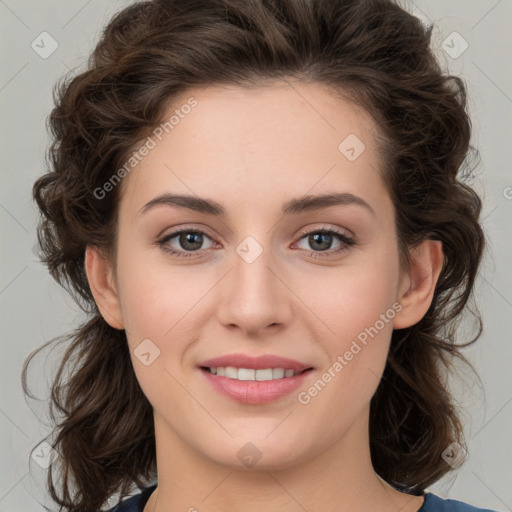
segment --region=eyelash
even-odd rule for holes
[[[308,236],[314,234],[330,234],[337,238],[342,244],[338,249],[323,251],[307,251],[309,256],[315,258],[328,258],[334,254],[349,250],[352,247],[356,245],[355,240],[343,233],[331,228],[326,228],[324,229],[320,229],[302,232],[300,235],[299,241]],[[161,247],[162,250],[174,256],[181,257],[191,257],[196,255],[201,251],[177,251],[173,249],[170,249],[167,243],[181,233],[188,233],[201,234],[211,239],[211,237],[204,231],[197,229],[183,229],[168,234],[157,240],[157,245]],[[327,257],[323,255],[327,253]]]

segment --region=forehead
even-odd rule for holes
[[[360,190],[347,190],[359,194],[370,180],[379,181],[381,167],[375,135],[377,128],[371,116],[360,106],[336,96],[332,90],[318,83],[277,82],[258,87],[220,86],[191,89],[172,100],[166,107],[162,117],[162,124],[150,135],[152,148],[128,175],[123,186],[123,202],[137,208],[163,191],[170,191],[197,194],[201,196],[231,197],[237,202],[266,200],[275,195],[301,196],[310,192],[330,191],[341,186]]]

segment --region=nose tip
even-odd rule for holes
[[[253,236],[248,236],[237,246],[234,266],[231,272],[231,276],[226,279],[218,305],[217,311],[219,320],[226,326],[232,327],[237,326],[248,332],[256,332],[261,329],[270,327],[274,329],[289,322],[291,317],[291,309],[287,292],[287,287],[282,284],[281,280],[270,266],[263,246]]]

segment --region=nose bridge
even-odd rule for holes
[[[235,248],[230,275],[227,288],[224,292],[218,308],[220,321],[225,324],[235,324],[244,329],[254,331],[272,324],[279,324],[287,322],[290,317],[290,306],[286,293],[286,288],[276,274],[276,263],[275,254],[271,245],[271,234],[266,233],[257,237],[250,235],[246,236]]]
[[[242,240],[235,249],[234,264],[235,279],[239,287],[243,290],[246,297],[263,293],[275,296],[275,293],[271,293],[272,289],[275,288],[275,276],[269,271],[274,259],[270,239],[272,238],[268,236],[260,243],[254,236],[250,235]]]

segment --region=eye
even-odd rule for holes
[[[157,241],[157,244],[165,251],[179,257],[187,257],[194,256],[194,252],[199,252],[204,241],[204,237],[210,240],[212,239],[204,232],[200,230],[184,229],[182,230],[176,231],[166,235]],[[176,249],[171,243],[171,241],[176,238],[176,242],[175,243],[182,247]]]
[[[313,251],[306,249],[310,257],[319,258],[329,257],[333,255],[349,249],[356,244],[355,240],[346,234],[335,230],[331,228],[326,228],[302,233],[299,242],[305,240],[314,249],[319,249]],[[206,247],[202,247],[205,238],[211,241],[213,240],[203,231],[195,229],[182,229],[168,234],[157,240],[157,244],[166,252],[178,257],[190,257],[204,250],[212,247],[213,243]],[[330,250],[333,240],[337,240],[339,245],[336,249]]]
[[[329,257],[340,252],[348,250],[355,245],[355,240],[344,233],[338,231],[331,228],[323,229],[306,232],[301,238],[300,241],[304,240],[314,249],[319,249],[314,251],[308,251],[310,256],[317,258]],[[331,248],[333,241],[333,239],[338,241],[339,245],[336,249],[329,251],[327,250]]]

